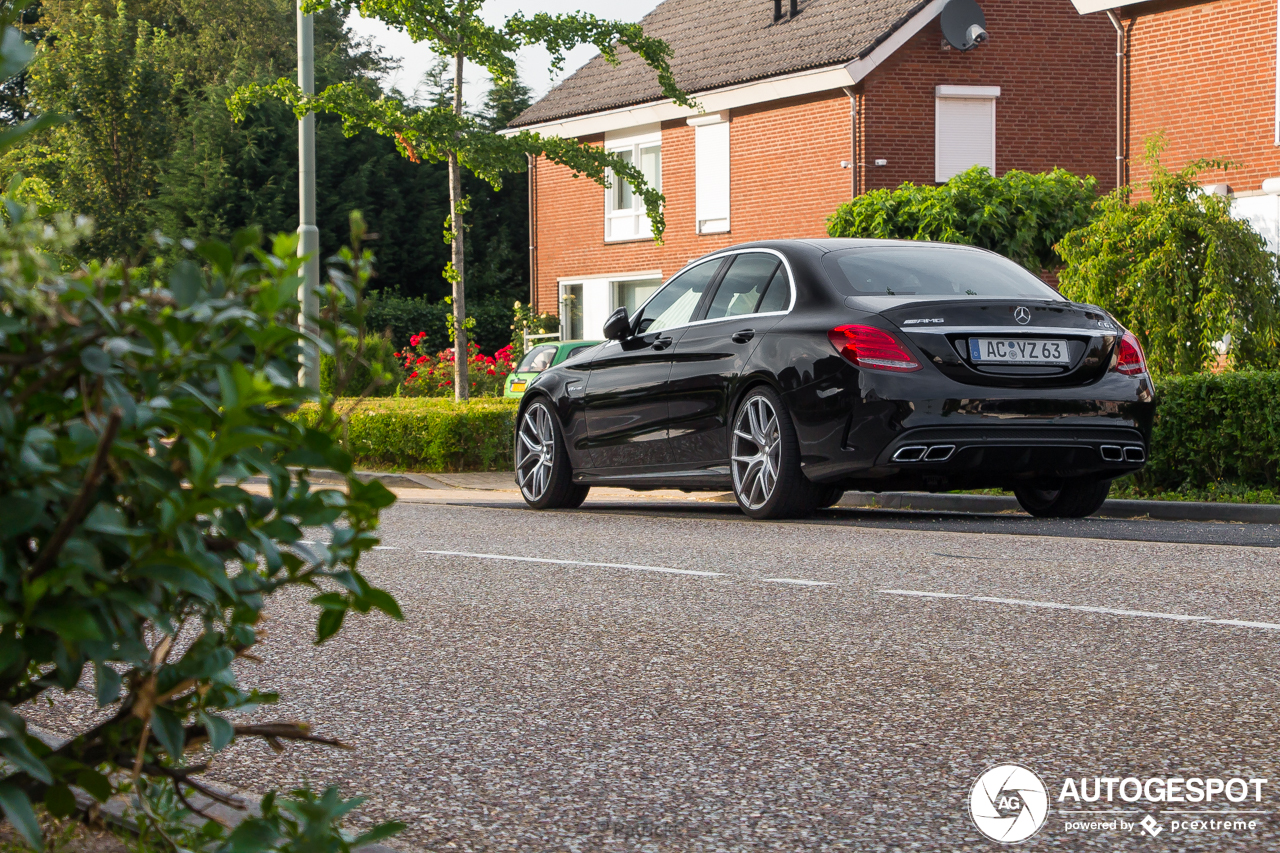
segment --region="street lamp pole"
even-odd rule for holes
[[[314,335],[318,333],[319,295],[319,230],[316,224],[315,175],[315,113],[308,113],[299,122],[299,234],[298,255],[308,257],[304,264],[304,280],[300,288],[301,313],[299,319],[300,328]],[[314,30],[313,15],[304,13],[298,0],[297,18],[298,84],[305,94],[314,94]],[[302,384],[314,390],[319,390],[319,354],[317,345],[312,341],[304,341],[300,379]]]

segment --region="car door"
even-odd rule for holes
[[[722,258],[695,265],[677,275],[644,304],[633,319],[633,335],[621,341],[607,341],[590,360],[584,398],[588,441],[593,468],[615,469],[660,468],[669,464],[667,387],[671,367],[672,347],[684,332],[722,264]]]
[[[676,466],[727,464],[729,452],[728,431],[732,393],[747,362],[762,337],[791,308],[792,288],[786,265],[779,254],[751,250],[731,256],[729,265],[699,314],[702,320],[690,326],[673,348],[673,365],[668,383],[670,460]]]

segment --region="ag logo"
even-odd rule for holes
[[[1015,309],[1014,313],[1014,317],[1017,322],[1024,325],[1030,322],[1031,316],[1030,310],[1026,307],[1020,306]]]
[[[971,817],[978,830],[991,840],[1002,843],[1017,843],[1033,836],[1045,822],[1048,811],[1048,796],[1044,784],[1034,772],[1018,765],[1006,764],[992,767],[979,776],[972,787],[969,800]]]

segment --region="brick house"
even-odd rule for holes
[[[666,195],[664,244],[655,245],[640,200],[622,183],[607,190],[545,160],[531,165],[531,298],[536,310],[560,312],[565,338],[599,337],[604,320],[618,305],[633,308],[687,262],[722,247],[758,239],[825,236],[825,220],[841,203],[869,189],[943,181],[976,164],[996,171],[1064,169],[1096,176],[1106,190],[1114,185],[1114,60],[1107,18],[1079,15],[1068,0],[980,0],[990,41],[961,52],[944,39],[940,18],[948,0],[803,0],[797,4],[766,0],[666,0],[642,21],[647,33],[667,40],[677,81],[700,102],[697,113],[663,98],[654,73],[625,51],[618,68],[595,57],[512,122],[512,127],[583,139],[630,157]]]
[[[1207,190],[1232,196],[1234,214],[1250,221],[1275,249],[1280,251],[1280,90],[1278,86],[1277,39],[1278,16],[1276,0],[1072,0],[1082,16],[1116,21],[1111,37],[1124,64],[1118,119],[1127,180],[1140,188],[1152,172],[1145,160],[1146,140],[1162,130],[1167,146],[1160,159],[1163,165],[1175,170],[1199,158],[1232,160],[1237,167],[1225,172],[1201,173]]]

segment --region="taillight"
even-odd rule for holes
[[[1115,371],[1125,375],[1138,375],[1146,373],[1145,358],[1139,342],[1131,332],[1125,332],[1120,342]]]
[[[831,343],[842,356],[858,367],[887,371],[906,372],[919,370],[921,366],[901,342],[892,334],[874,327],[859,325],[843,325],[832,330],[827,334]]]

